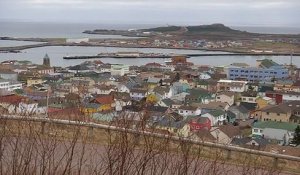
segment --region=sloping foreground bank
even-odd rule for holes
[[[82,122],[41,118],[27,118],[16,116],[3,116],[0,120],[0,151],[0,171],[4,174],[50,174],[254,174],[289,174],[285,172],[297,173],[300,164],[299,157],[289,156],[222,145],[206,142],[196,141],[153,132],[148,130],[138,131],[124,127],[124,122],[116,126]]]

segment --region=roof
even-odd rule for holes
[[[213,110],[209,112],[208,113],[215,117],[217,117],[223,115],[224,115],[225,112],[221,110],[216,109],[218,110]]]
[[[154,106],[149,106],[145,109],[148,111],[153,112],[158,112],[165,113],[167,111],[168,107]]]
[[[212,142],[216,141],[216,138],[209,132],[211,131],[205,130],[199,130],[201,131],[197,131],[195,134],[200,140],[207,141],[214,141]]]
[[[266,128],[281,129],[289,131],[295,131],[295,130],[298,125],[294,123],[282,122],[268,121],[264,121],[262,122],[255,122],[253,125],[254,128],[262,128],[262,129]]]
[[[2,69],[1,71],[0,69],[0,74],[16,74],[18,73],[11,70]]]
[[[300,92],[296,92],[286,91],[268,91],[265,93],[270,94],[276,94],[287,95],[285,94],[292,95],[298,95],[296,96],[300,95]]]
[[[264,60],[259,60],[260,62],[260,67],[265,68],[269,68],[275,66],[279,66],[279,64],[270,59],[262,59]]]
[[[44,57],[44,59],[50,59],[47,53],[46,53]]]
[[[227,125],[221,125],[220,124],[219,129],[229,137],[232,138],[236,136],[239,136],[241,134],[241,130],[240,130],[239,126]]]
[[[261,138],[255,138],[246,137],[242,138],[233,138],[231,142],[231,144],[238,145],[245,145],[253,140],[254,141],[260,145],[258,146],[267,146],[265,145],[269,144],[268,140]]]
[[[249,65],[245,63],[233,63],[231,64],[230,65],[230,66],[241,67],[249,67]]]
[[[109,104],[113,103],[114,99],[112,95],[103,95],[98,97],[97,97],[90,102],[92,102],[100,104]]]
[[[260,110],[264,112],[279,113],[287,113],[291,112],[291,108],[286,104],[281,104],[279,105],[270,105],[265,107]]]
[[[294,82],[293,86],[300,86],[300,80],[299,80],[295,82]]]
[[[162,65],[158,63],[154,62],[150,63],[148,63],[144,66],[149,67],[147,66],[152,67],[161,67]]]
[[[138,89],[134,88],[136,89],[131,89],[131,91],[129,92],[134,93],[140,93],[144,94],[148,92],[147,91],[146,89]]]
[[[231,120],[232,119],[236,118],[236,114],[229,110],[228,112],[227,110],[227,118],[228,116]]]
[[[196,116],[191,118],[188,120],[192,123],[204,124],[209,122],[210,123],[211,122],[209,118],[208,117]]]
[[[204,89],[189,89],[188,91],[190,94],[190,96],[196,97],[211,96],[210,92]]]
[[[168,87],[159,86],[155,87],[153,91],[156,93],[163,95],[164,94],[169,92],[170,90],[170,88]]]
[[[192,106],[196,106],[202,109],[207,109],[220,110],[224,110],[228,105],[227,103],[219,102],[211,102],[207,104],[205,104],[193,103]]]
[[[182,105],[182,107],[181,105],[178,109],[184,110],[188,110],[193,111],[197,110],[197,107],[191,106]]]
[[[129,93],[125,92],[119,92],[113,91],[109,94],[112,95],[113,95],[114,98],[118,100],[129,101],[131,100],[130,95]]]
[[[158,83],[161,81],[159,80],[163,80],[161,78],[151,77],[150,76],[147,80],[148,83]]]
[[[221,95],[225,95],[229,97],[231,97],[235,95],[235,93],[233,92],[221,92],[217,94],[217,96]]]
[[[160,119],[156,124],[160,126],[169,127],[180,129],[181,128],[186,124],[186,121],[184,120],[177,121],[173,119],[175,118],[165,117],[164,117]]]
[[[253,103],[241,102],[239,106],[241,106],[250,111],[252,111],[256,109],[257,105],[257,103]]]
[[[175,103],[174,101],[168,98],[161,100],[165,105],[170,106]]]
[[[264,86],[260,86],[258,90],[260,92],[264,92],[273,91],[273,86],[270,86],[266,85]]]
[[[255,91],[245,91],[247,92],[242,92],[241,95],[245,97],[256,97],[257,96],[257,92]]]
[[[24,99],[26,98],[21,96],[15,95],[10,95],[6,96],[1,96],[0,99],[0,103],[4,103],[15,104],[20,104],[18,103],[22,102],[23,98]]]

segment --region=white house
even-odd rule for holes
[[[94,87],[89,89],[89,92],[95,94],[107,94],[105,95],[112,93],[110,92],[116,91],[116,87],[114,86],[110,86],[112,85],[108,86],[103,84],[101,85],[97,85]]]
[[[232,106],[234,103],[234,99],[235,93],[233,92],[221,92],[217,94],[216,97],[216,102],[219,102],[226,103],[230,106]]]
[[[201,115],[202,117],[206,117],[210,119],[211,123],[211,126],[215,126],[222,125],[224,121],[228,120],[227,119],[225,114],[227,114],[224,111],[220,110],[213,110],[209,112]]]
[[[8,108],[9,113],[12,114],[28,115],[45,114],[47,110],[47,108],[46,106],[40,107],[39,108],[38,103],[30,103],[20,102],[19,104],[15,106],[16,105],[10,105]]]
[[[66,43],[74,43],[78,44],[83,42],[88,43],[89,42],[89,38],[68,38],[67,40],[66,38]]]
[[[119,64],[114,64],[112,65],[111,66],[111,71],[110,69],[111,75],[125,76],[124,75],[129,73],[129,65]]]
[[[199,79],[202,80],[206,80],[211,78],[211,76],[207,73],[203,73],[203,72],[199,74]]]
[[[217,87],[218,91],[224,91],[239,92],[243,92],[247,90],[247,81],[243,81],[229,80],[219,80],[217,84]]]
[[[201,109],[197,107],[192,106],[188,106],[182,105],[184,106],[180,106],[178,109],[178,113],[183,116],[196,116],[201,114]]]
[[[130,97],[134,100],[141,100],[141,99],[146,97],[148,92],[147,90],[143,89],[132,89],[130,92]]]
[[[255,92],[245,92],[241,94],[241,102],[252,103],[256,103],[257,93]]]
[[[118,111],[122,111],[123,107],[128,106],[130,106],[132,104],[131,100],[123,99],[115,99],[115,110]]]
[[[294,92],[283,92],[281,93],[282,95],[282,100],[285,101],[300,101],[300,93]]]
[[[5,79],[17,81],[18,76],[17,72],[5,70],[0,70],[0,78]]]
[[[163,87],[157,86],[159,87],[154,88],[153,92],[155,92],[153,93],[161,99],[171,98],[173,95],[173,88],[167,87]]]
[[[124,84],[120,84],[117,86],[118,92],[125,92],[130,93],[130,91],[129,87],[128,87]]]
[[[15,81],[0,79],[0,89],[9,90],[7,91],[12,91],[18,89],[22,89],[22,83]]]
[[[261,137],[266,139],[270,141],[270,142],[274,142],[281,145],[286,145],[290,143],[290,142],[293,138],[294,132],[298,124],[286,122],[266,121],[262,121],[264,122],[256,122],[253,124],[252,131],[252,136],[255,137]]]

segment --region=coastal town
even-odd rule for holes
[[[256,60],[256,66],[251,66],[243,62],[229,63],[225,66],[194,65],[185,55],[174,55],[163,64],[151,62],[141,66],[134,66],[122,64],[105,64],[99,59],[84,61],[80,64],[74,66],[64,67],[51,66],[51,57],[46,54],[41,65],[25,61],[7,60],[0,63],[0,110],[3,115],[69,120],[98,123],[113,126],[118,125],[139,130],[145,130],[201,141],[247,148],[296,156],[300,156],[299,147],[300,101],[300,70],[295,64],[281,65],[269,59]]]

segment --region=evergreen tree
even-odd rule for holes
[[[300,127],[299,124],[295,130],[294,137],[292,142],[297,145],[300,145]]]
[[[180,75],[177,71],[175,78],[174,77],[174,82],[176,82],[180,80]]]

